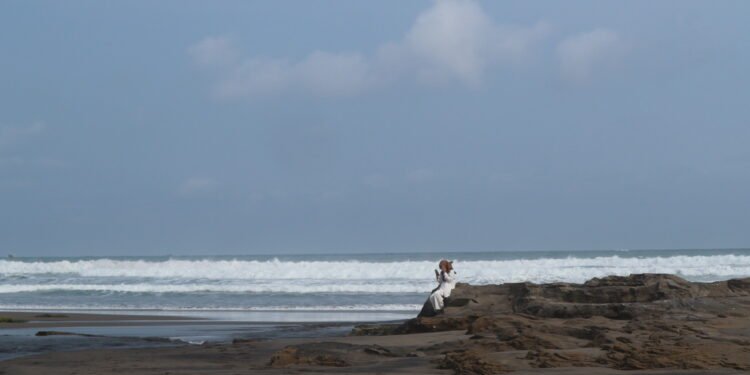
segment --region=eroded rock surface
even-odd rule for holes
[[[750,371],[750,278],[710,283],[692,283],[673,275],[653,274],[639,274],[622,277],[615,276],[592,279],[583,284],[559,283],[545,284],[519,283],[479,286],[458,284],[442,313],[435,315],[424,313],[398,327],[392,327],[385,333],[400,334],[463,330],[472,335],[471,339],[444,345],[416,348],[427,355],[442,354],[442,359],[436,364],[462,374],[486,374],[533,368],[566,367],[606,367],[625,370],[670,368],[687,369],[725,368]],[[378,332],[370,326],[369,333]]]

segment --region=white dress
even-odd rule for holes
[[[454,288],[456,283],[456,276],[455,271],[448,272],[450,273],[442,272],[440,274],[439,281],[440,283],[437,289],[430,295],[429,299],[432,306],[435,311],[439,311],[443,309],[444,305],[444,299],[450,296],[451,292]]]

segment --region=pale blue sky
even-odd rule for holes
[[[300,252],[494,251],[507,250],[750,247],[750,23],[750,2],[633,1],[383,2],[317,1],[23,1],[0,2],[0,252],[24,255],[201,254]]]

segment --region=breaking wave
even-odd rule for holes
[[[75,290],[160,293],[225,292],[337,293],[342,292],[363,293],[398,293],[421,292],[431,287],[435,262],[421,261],[378,262],[358,261],[202,260],[123,260],[103,258],[92,260],[29,261],[0,260],[0,293],[13,293],[46,290]],[[640,273],[671,273],[696,281],[712,281],[750,275],[750,255],[726,255],[643,257],[604,256],[587,258],[581,257],[530,259],[456,261],[455,265],[460,281],[476,284],[487,284],[528,281],[535,282],[582,282],[594,277]],[[37,282],[41,277],[54,281],[53,285]]]
[[[246,284],[242,285],[202,284],[148,284],[144,283],[130,284],[12,284],[0,285],[0,294],[13,293],[45,292],[60,291],[87,292],[140,293],[235,293],[239,294],[250,293],[384,293],[423,293],[430,290],[431,284],[420,285],[411,283],[389,285],[375,284],[330,284],[308,285],[295,283],[263,285]]]
[[[109,311],[126,310],[132,312],[148,312],[161,311],[168,312],[172,311],[177,312],[201,312],[205,311],[210,312],[220,311],[235,312],[270,312],[274,311],[293,312],[315,312],[330,311],[334,312],[359,311],[419,311],[423,306],[419,304],[359,304],[355,305],[330,305],[308,306],[295,306],[291,305],[271,306],[226,307],[222,306],[198,307],[171,307],[165,308],[161,306],[116,305],[101,305],[93,306],[67,305],[55,306],[55,310],[62,310]],[[15,311],[19,310],[23,311],[46,310],[50,309],[48,305],[28,305],[0,304],[0,310],[9,311]]]

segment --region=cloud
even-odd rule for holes
[[[188,196],[197,194],[204,193],[216,190],[220,184],[216,180],[209,178],[202,178],[195,177],[185,180],[178,188],[178,194],[184,196]]]
[[[223,97],[239,97],[282,94],[289,92],[301,92],[313,95],[328,96],[352,95],[405,80],[431,84],[457,83],[469,87],[477,87],[488,69],[524,62],[533,47],[549,33],[549,27],[543,23],[525,27],[499,25],[492,21],[476,2],[471,0],[436,0],[432,6],[419,15],[407,33],[400,40],[381,44],[373,53],[315,51],[298,60],[257,56],[238,58],[238,49],[228,37],[208,37],[189,47],[188,51],[196,65],[204,67],[221,67],[215,89],[216,94]]]
[[[26,138],[35,136],[40,134],[45,130],[45,126],[42,122],[37,122],[27,126],[15,127],[6,127],[0,128],[0,147],[14,144]]]
[[[454,79],[468,86],[478,86],[485,70],[503,63],[518,63],[527,57],[532,46],[548,34],[549,28],[544,22],[530,27],[499,26],[490,19],[476,2],[465,0],[455,1],[436,1],[433,6],[418,16],[411,29],[400,44],[387,45],[381,48],[381,56],[395,53],[403,56],[396,56],[408,62],[419,80],[430,82],[442,82]],[[393,55],[385,58],[392,59]]]
[[[229,37],[207,37],[188,48],[188,53],[196,64],[203,67],[226,67],[238,63],[240,54],[232,42]]]
[[[560,62],[561,73],[564,79],[574,82],[584,82],[590,80],[597,69],[613,64],[624,54],[626,48],[621,38],[616,32],[606,29],[596,29],[591,31],[570,36],[559,43],[557,51]]]
[[[291,62],[287,60],[277,59],[251,58],[234,67],[224,79],[219,82],[216,89],[218,95],[225,97],[249,96],[280,93],[286,91],[299,91],[321,95],[344,95],[356,93],[366,89],[374,85],[375,81],[370,71],[369,63],[360,54],[330,53],[317,51],[298,62]]]

